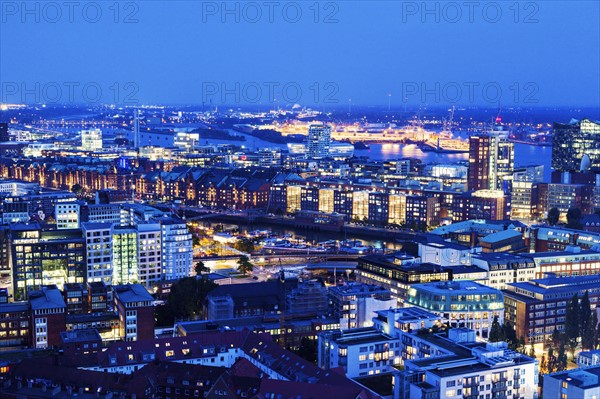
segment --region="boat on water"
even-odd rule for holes
[[[468,143],[461,140],[453,139],[444,139],[438,138],[437,142],[437,146],[433,145],[429,142],[422,142],[418,144],[419,148],[424,152],[447,153],[469,153],[469,148]]]

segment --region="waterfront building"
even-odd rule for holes
[[[325,158],[329,156],[331,140],[331,127],[326,125],[311,125],[308,132],[306,148],[306,159],[316,159]]]
[[[469,143],[468,189],[471,191],[488,190],[499,190],[507,193],[514,169],[514,143],[508,140],[507,136],[496,131],[486,134],[469,136]]]
[[[592,167],[596,167],[600,166],[600,150],[597,144],[600,140],[600,122],[594,121],[587,119],[578,120],[572,119],[569,123],[565,124],[559,123],[554,123],[553,130],[552,163],[552,168],[558,171],[576,171],[581,169],[581,162],[585,154],[588,156]]]

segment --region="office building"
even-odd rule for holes
[[[391,296],[391,291],[380,286],[374,285],[355,283],[341,286],[337,286],[329,288],[329,294],[333,316],[340,319],[340,323],[341,329],[351,329],[355,328],[368,327],[374,325],[372,320],[376,311],[397,307],[397,300]]]
[[[393,297],[401,303],[405,302],[408,290],[411,286],[422,282],[441,281],[447,281],[452,279],[452,272],[448,269],[444,269],[438,265],[430,263],[421,263],[419,258],[397,252],[393,254],[385,255],[369,255],[359,258],[358,264],[356,270],[357,278],[357,282],[374,285],[378,285],[390,291]]]
[[[471,220],[506,220],[510,219],[511,205],[510,195],[506,195],[502,190],[481,190],[479,191],[464,193],[453,196],[451,205],[452,211],[452,222],[459,222]]]
[[[112,232],[113,264],[113,284],[121,284],[136,283],[140,281],[138,263],[138,233],[135,228],[123,227],[113,227]]]
[[[473,254],[471,259],[472,265],[480,268],[486,271],[486,280],[480,282],[495,289],[501,290],[505,289],[506,284],[527,281],[536,278],[536,266],[533,260],[530,258],[507,253],[480,253]]]
[[[112,284],[113,274],[113,248],[112,223],[103,223],[85,222],[81,224],[86,247],[87,282],[102,282],[108,285]]]
[[[600,275],[586,276],[560,277],[551,274],[544,278],[529,281],[507,284],[504,291],[505,309],[505,320],[511,322],[515,329],[518,337],[523,337],[527,344],[545,343],[550,340],[555,329],[561,332],[565,332],[566,311],[568,303],[576,293],[581,298],[587,290],[591,304],[596,304],[600,296]]]
[[[173,280],[190,276],[193,271],[193,255],[192,236],[187,227],[186,223],[176,218],[162,218],[157,220],[161,227],[162,263],[162,278],[166,280]]]
[[[119,315],[120,332],[120,336],[123,341],[129,341],[148,340],[154,338],[154,319],[153,298],[143,286],[139,284],[129,284],[113,286],[114,300],[114,305]]]
[[[486,286],[472,281],[454,281],[450,282],[416,284],[409,287],[406,305],[416,306],[428,311],[438,314],[448,320],[450,328],[468,328],[475,331],[479,337],[487,338],[493,321],[496,316],[502,325],[504,317],[504,299],[501,291]]]
[[[102,129],[90,129],[88,130],[81,130],[81,136],[82,150],[87,151],[97,151],[102,150],[103,146]]]
[[[326,125],[311,125],[308,132],[306,150],[306,155],[307,159],[319,159],[328,157],[331,143],[331,127]]]
[[[22,224],[11,225],[11,243],[12,287],[14,298],[18,300],[26,299],[29,291],[38,290],[45,285],[57,285],[60,289],[67,283],[84,283],[87,276],[87,269],[85,259],[85,242],[80,230],[43,230],[38,223],[31,223],[26,225]]]
[[[514,143],[510,142],[505,134],[496,130],[488,134],[476,135],[469,137],[469,148],[468,189],[472,191],[485,190],[498,190],[506,192],[509,191],[514,168]]]
[[[59,229],[78,229],[80,226],[80,204],[76,202],[63,202],[55,204],[55,217],[58,230]]]
[[[143,223],[136,226],[138,241],[138,264],[139,282],[147,287],[158,282],[162,279],[162,258],[161,225],[158,223]]]
[[[577,171],[581,169],[583,156],[588,155],[592,167],[600,167],[600,149],[597,144],[600,140],[600,122],[594,121],[587,119],[577,120],[573,119],[568,124],[554,123],[553,130],[552,163],[552,168],[558,171]]]
[[[398,340],[374,328],[361,328],[327,331],[319,334],[318,351],[318,366],[326,370],[341,367],[347,377],[352,378],[390,372],[395,362],[399,362],[399,344]]]
[[[29,303],[31,310],[32,344],[33,348],[44,349],[61,343],[60,333],[66,329],[66,304],[60,291],[54,286],[44,286],[37,290],[29,293]]]

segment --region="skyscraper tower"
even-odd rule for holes
[[[510,190],[509,183],[514,170],[514,144],[508,140],[508,135],[501,125],[495,125],[493,130],[487,133],[470,137],[469,144],[468,189],[472,191],[483,190],[501,190],[506,192]]]
[[[600,122],[584,119],[580,121],[573,119],[567,124],[554,123],[553,127],[552,168],[559,171],[574,171],[579,170],[583,156],[588,154],[592,167],[600,167]]]
[[[331,139],[331,127],[323,124],[321,125],[311,125],[309,128],[306,147],[306,158],[311,159],[326,158],[329,154]]]

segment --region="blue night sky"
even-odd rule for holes
[[[267,2],[229,2],[225,11],[222,2],[166,1],[118,2],[118,14],[112,1],[98,1],[84,12],[80,6],[72,12],[61,2],[56,2],[62,15],[57,18],[57,9],[43,9],[43,3],[30,2],[33,12],[27,15],[20,2],[2,2],[0,25],[0,79],[3,85],[2,102],[35,102],[34,94],[27,95],[23,87],[36,91],[42,102],[50,97],[69,102],[68,85],[73,85],[74,101],[82,101],[82,87],[91,85],[102,90],[101,101],[177,104],[273,103],[269,91],[280,105],[288,103],[346,105],[351,97],[352,104],[432,105],[437,104],[482,105],[500,102],[504,106],[600,106],[600,1],[477,2],[472,11],[462,2],[427,2],[427,11],[423,2],[391,1],[276,2],[272,9]],[[99,10],[102,14],[98,22],[92,24]],[[65,90],[56,95],[56,86]],[[503,94],[498,101],[497,89]]]

